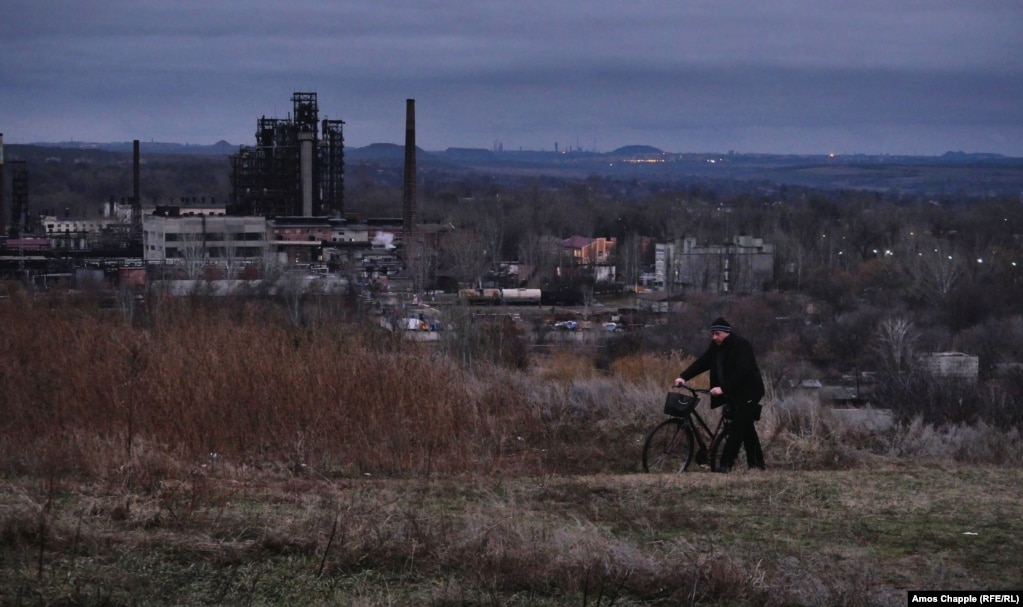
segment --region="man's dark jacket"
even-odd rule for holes
[[[680,377],[687,381],[706,371],[710,371],[710,387],[721,387],[723,396],[712,396],[711,407],[717,407],[727,403],[727,416],[737,422],[751,422],[759,419],[760,408],[759,403],[765,393],[764,385],[752,345],[744,338],[732,331],[720,346],[712,342],[706,351],[681,373]]]

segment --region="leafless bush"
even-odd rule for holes
[[[906,457],[939,463],[965,462],[973,464],[1006,465],[1016,466],[1023,462],[1023,440],[1018,429],[1013,428],[1006,431],[981,422],[973,425],[959,424],[936,425],[925,422],[920,416],[900,427],[899,431],[890,435],[887,455]]]
[[[509,317],[477,318],[470,309],[459,307],[450,309],[447,320],[448,330],[442,333],[442,348],[453,360],[457,360],[464,368],[472,369],[488,365],[497,365],[511,368],[524,369],[529,365],[529,354],[523,333]]]
[[[9,329],[0,334],[0,349],[6,362],[0,369],[0,392],[6,397],[4,425],[0,427],[0,460],[5,474],[109,479],[130,492],[155,495],[162,483],[196,474],[224,478],[246,475],[283,475],[300,477],[411,476],[489,472],[636,472],[644,435],[660,418],[664,393],[685,362],[680,355],[631,354],[616,359],[607,370],[598,370],[591,355],[538,357],[527,367],[489,363],[466,366],[447,350],[409,342],[369,324],[342,324],[320,316],[313,325],[296,326],[287,312],[268,302],[229,305],[195,299],[149,301],[145,327],[127,321],[120,313],[75,300],[35,299],[17,291],[0,303]],[[760,428],[769,462],[776,467],[825,468],[859,465],[871,454],[913,450],[904,441],[833,418],[826,409],[770,394]],[[991,461],[1018,459],[1018,438],[992,425],[975,446],[951,451],[966,460]]]
[[[814,398],[806,396],[794,396],[781,400],[769,401],[762,416],[761,438],[769,465],[802,469],[832,469],[858,466],[869,451],[864,449],[864,439],[869,433],[856,421],[839,419],[830,407],[823,406]]]

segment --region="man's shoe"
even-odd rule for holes
[[[721,473],[729,473],[731,470],[731,466],[723,466],[719,465],[719,466],[715,468],[714,472]]]

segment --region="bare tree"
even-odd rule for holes
[[[225,235],[225,240],[222,248],[220,252],[223,254],[222,259],[222,263],[224,270],[224,278],[231,280],[236,279],[240,273],[242,266],[242,261],[240,258],[240,247],[234,235],[229,233]]]
[[[183,232],[179,236],[180,240],[177,249],[184,266],[186,277],[193,280],[201,278],[203,270],[207,262],[207,254],[204,234]]]
[[[915,339],[913,323],[902,317],[892,317],[881,320],[875,332],[873,343],[873,349],[878,355],[878,361],[881,368],[893,372],[897,373],[907,370],[912,360]]]
[[[446,248],[447,264],[461,283],[476,285],[480,284],[485,273],[488,263],[484,241],[474,231],[460,230],[452,235]]]
[[[913,274],[915,279],[914,288],[925,300],[941,303],[947,300],[963,277],[964,271],[960,257],[935,248],[932,252],[922,251],[917,256]]]
[[[275,284],[277,295],[285,305],[288,312],[289,318],[294,326],[300,326],[304,321],[303,305],[307,297],[308,286],[302,272],[294,270],[285,272],[276,280]]]
[[[499,207],[495,214],[483,217],[479,231],[484,248],[484,255],[492,270],[496,270],[497,263],[501,261],[504,239],[504,222],[503,213]]]
[[[550,276],[557,261],[557,250],[550,244],[555,241],[553,236],[536,232],[531,232],[520,238],[518,248],[519,260],[531,268],[530,276],[520,276],[520,279],[529,279],[530,286],[538,286]]]
[[[275,282],[283,273],[286,265],[280,258],[278,254],[269,243],[264,243],[262,251],[262,268],[264,281],[268,284]]]
[[[617,248],[616,255],[621,278],[626,285],[638,285],[640,278],[640,269],[642,265],[640,246],[642,241],[635,232],[631,232],[622,241]]]

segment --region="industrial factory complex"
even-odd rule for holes
[[[404,275],[414,266],[415,256],[401,255],[407,240],[416,236],[414,100],[407,100],[406,182],[403,218],[367,219],[345,217],[343,120],[320,118],[316,92],[294,92],[292,112],[288,118],[258,118],[255,146],[242,146],[230,159],[231,196],[226,206],[200,200],[142,209],[139,141],[133,143],[134,192],[129,201],[105,203],[102,217],[91,219],[35,215],[30,210],[26,161],[4,161],[2,134],[0,138],[0,173],[10,171],[9,205],[0,187],[0,270],[5,278],[47,285],[62,280],[75,288],[84,276],[94,281],[100,270],[107,285],[124,286],[120,277],[131,275],[130,285],[138,286],[141,269],[152,279],[242,279],[264,276],[268,267],[283,270],[301,268],[314,274],[329,265],[359,269],[351,275],[362,281]]]
[[[139,140],[133,141],[133,192],[130,198],[104,202],[102,216],[88,219],[31,213],[26,161],[5,159],[0,134],[0,183],[11,183],[9,194],[0,187],[0,277],[40,288],[61,285],[72,289],[95,288],[143,291],[159,283],[172,293],[186,293],[202,283],[206,293],[228,293],[237,285],[298,275],[308,284],[351,292],[351,286],[392,295],[406,293],[408,301],[419,300],[427,288],[460,294],[463,302],[479,305],[582,303],[577,293],[540,291],[539,284],[526,284],[534,270],[509,261],[498,271],[509,280],[460,285],[457,279],[436,272],[436,257],[457,226],[421,224],[417,207],[415,102],[406,99],[402,217],[366,218],[346,212],[343,120],[321,118],[316,92],[294,92],[288,118],[258,118],[253,146],[241,146],[230,158],[230,195],[226,204],[204,199],[184,199],[179,204],[142,207]],[[690,240],[656,245],[656,260],[644,281],[670,293],[692,288],[707,291],[755,291],[772,278],[774,248],[758,239],[742,236],[730,244],[702,247]],[[557,251],[559,277],[581,269],[593,282],[615,283],[615,238],[573,237],[548,243]]]

